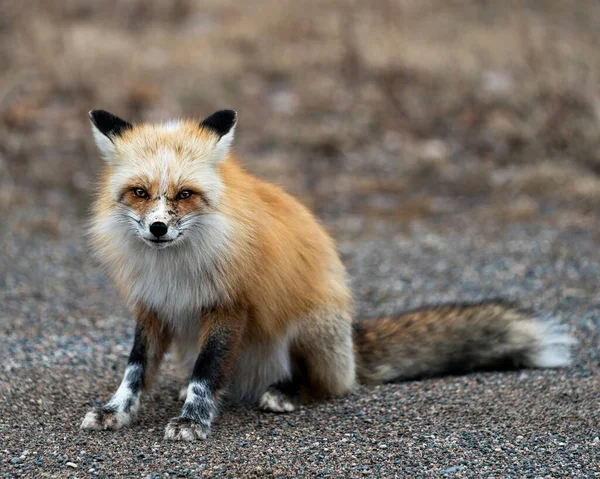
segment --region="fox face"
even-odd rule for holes
[[[90,114],[94,135],[98,146],[108,164],[109,211],[105,229],[113,229],[112,234],[138,242],[149,248],[162,249],[181,244],[190,238],[202,233],[203,227],[214,213],[218,213],[223,187],[219,172],[219,165],[228,154],[233,137],[237,116],[233,110],[223,110],[215,113],[201,122],[186,121],[172,122],[160,125],[143,125],[135,126],[103,110],[92,110]]]

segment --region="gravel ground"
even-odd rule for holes
[[[128,430],[103,433],[84,433],[78,429],[85,410],[108,399],[119,383],[132,337],[132,320],[108,281],[88,257],[79,218],[66,210],[58,223],[48,224],[49,209],[13,210],[9,216],[9,227],[0,232],[2,251],[0,275],[1,328],[0,415],[0,477],[313,477],[595,477],[600,476],[600,288],[600,267],[598,225],[593,219],[584,225],[556,226],[560,221],[505,225],[484,222],[474,225],[466,215],[400,224],[331,218],[326,220],[340,242],[340,251],[351,273],[359,313],[373,315],[439,301],[509,296],[544,314],[552,313],[568,324],[579,341],[573,367],[560,370],[530,370],[505,373],[489,373],[386,385],[372,388],[362,387],[349,397],[307,407],[289,415],[265,414],[251,408],[226,408],[206,443],[165,443],[162,439],[165,422],[178,413],[177,388],[170,362],[142,405],[141,422]]]
[[[0,2],[0,315],[0,477],[195,477],[327,476],[332,477],[598,477],[600,473],[600,148],[598,25],[600,21],[600,2],[525,2],[452,0],[350,2],[346,0],[258,1],[143,0],[94,2],[33,0],[26,2]],[[141,423],[126,431],[92,434],[78,430],[86,410],[107,400],[119,384],[132,339],[133,321],[106,278],[88,258],[81,221],[101,162],[85,116],[91,108],[105,108],[135,122],[199,116],[230,106],[241,112],[236,147],[249,169],[303,198],[332,231],[353,279],[358,314],[372,316],[443,301],[507,297],[567,323],[579,341],[573,366],[562,370],[479,374],[364,388],[347,398],[307,407],[287,416],[264,414],[250,408],[226,408],[207,443],[166,445],[162,439],[164,426],[180,409],[171,361],[142,405]]]

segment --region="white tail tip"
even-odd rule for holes
[[[539,348],[534,354],[532,361],[532,366],[540,368],[557,368],[567,366],[572,362],[572,348],[577,342],[573,337],[569,335],[566,327],[553,318],[547,320],[541,319],[536,321],[539,328],[538,338],[539,340]]]

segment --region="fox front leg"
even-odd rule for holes
[[[239,323],[235,321],[236,316],[228,316],[227,319],[218,319],[206,320],[201,342],[201,351],[195,363],[191,378],[187,388],[186,399],[180,415],[170,420],[165,429],[165,439],[169,440],[186,441],[205,440],[210,432],[212,423],[218,412],[220,399],[227,386],[231,370],[236,361],[243,329],[243,318]]]
[[[133,345],[122,381],[118,389],[112,397],[104,406],[93,409],[86,414],[81,425],[82,430],[114,430],[131,425],[138,413],[140,404],[140,398],[142,390],[148,387],[171,340],[171,336],[167,330],[162,328],[156,316],[138,308],[138,318]]]

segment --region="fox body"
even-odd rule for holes
[[[141,391],[149,386],[165,352],[173,346],[187,384],[181,395],[186,398],[181,414],[168,423],[164,437],[175,440],[206,439],[222,398],[259,404],[262,409],[278,412],[293,411],[297,396],[310,399],[348,394],[358,381],[376,383],[456,372],[505,367],[555,367],[568,364],[570,339],[555,323],[543,322],[503,302],[442,306],[404,313],[396,317],[354,320],[346,273],[329,235],[302,204],[273,184],[266,183],[244,171],[230,150],[238,114],[231,110],[218,111],[201,122],[180,121],[157,125],[133,125],[103,110],[89,112],[96,141],[106,162],[93,212],[91,230],[93,250],[137,315],[134,344],[121,386],[105,406],[88,412],[81,427],[94,430],[115,429],[131,424],[138,411]]]

